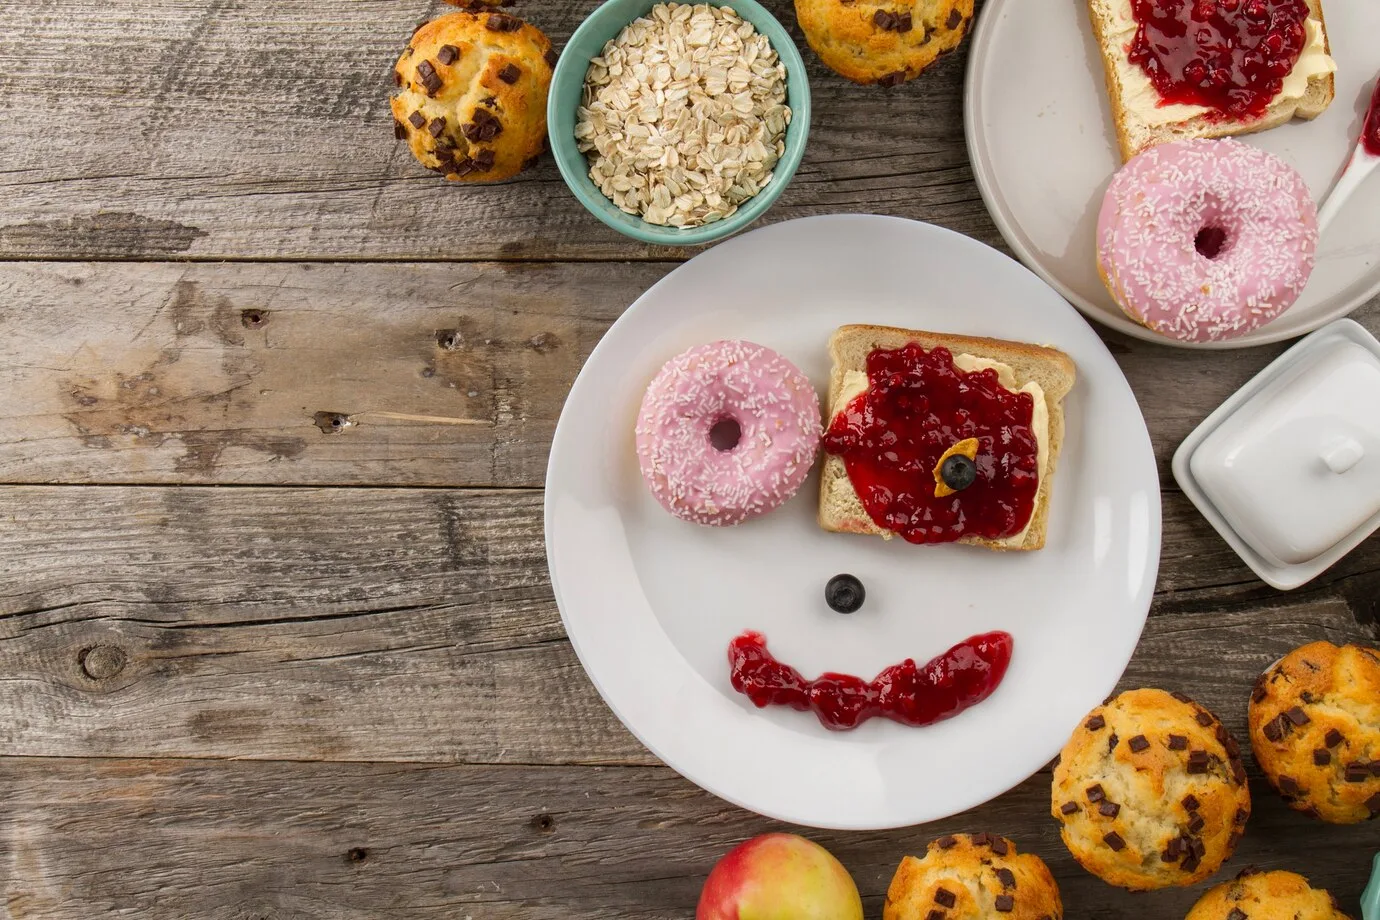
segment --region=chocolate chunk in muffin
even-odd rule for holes
[[[1345,824],[1367,820],[1377,816],[1370,800],[1380,793],[1380,771],[1374,766],[1380,759],[1380,665],[1371,649],[1355,645],[1337,646],[1328,642],[1316,642],[1297,648],[1263,673],[1248,708],[1250,738],[1255,757],[1267,779],[1293,809],[1330,823]]]
[[[1215,873],[1234,850],[1250,809],[1250,800],[1236,742],[1217,718],[1202,706],[1160,690],[1126,691],[1092,712],[1073,733],[1054,771],[1052,811],[1061,824],[1063,841],[1080,864],[1109,883],[1134,890],[1193,885]],[[1108,733],[1127,737],[1128,741],[1110,748],[1102,741]],[[1089,802],[1088,808],[1066,809],[1067,803]]]

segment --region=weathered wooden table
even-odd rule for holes
[[[585,215],[548,162],[511,185],[461,189],[422,171],[390,136],[387,69],[415,23],[443,8],[420,0],[29,0],[11,5],[0,28],[0,483],[0,867],[6,918],[687,918],[716,856],[773,824],[719,802],[655,762],[601,704],[563,635],[543,559],[540,492],[549,440],[567,388],[597,339],[630,301],[692,252],[635,246]],[[1239,732],[1250,679],[1283,651],[1310,639],[1375,641],[1380,540],[1371,540],[1307,589],[1284,596],[1258,582],[1175,489],[1166,468],[1173,447],[1208,411],[1282,349],[1196,354],[1106,335],[1144,405],[1165,485],[1163,571],[1144,639],[1123,683],[1178,687],[1211,705]],[[849,86],[810,61],[817,109],[805,162],[770,219],[846,210],[927,219],[1001,246],[970,176],[961,128],[962,53],[914,84],[888,92]],[[1181,918],[1195,891],[1129,896],[1085,875],[1060,846],[1048,809],[1047,771],[990,805],[933,827],[871,834],[814,833],[854,871],[873,918],[897,860],[941,831],[1004,832],[1052,862],[1072,917]],[[1233,866],[1293,867],[1334,891],[1353,913],[1380,827],[1328,828],[1289,812],[1256,778],[1257,810]],[[562,41],[595,0],[527,0],[515,9]],[[1356,315],[1380,331],[1380,301]]]

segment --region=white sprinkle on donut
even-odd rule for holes
[[[1296,302],[1312,273],[1318,238],[1316,208],[1303,178],[1282,159],[1234,139],[1192,139],[1156,146],[1132,159],[1113,179],[1102,204],[1098,226],[1098,264],[1110,292],[1130,318],[1164,335],[1186,341],[1216,341],[1242,335],[1273,319]]]
[[[636,446],[642,475],[656,500],[676,517],[696,523],[720,526],[733,525],[776,508],[795,494],[809,474],[823,434],[818,396],[805,374],[775,351],[747,341],[715,341],[690,349],[667,362],[650,384],[643,400],[636,427]],[[710,432],[723,422],[738,429],[736,444],[714,446]]]

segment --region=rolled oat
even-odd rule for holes
[[[785,69],[766,37],[726,6],[659,4],[629,25],[590,62],[574,132],[578,148],[590,157],[590,178],[618,208],[659,226],[691,227],[725,218],[772,181],[774,167],[784,152],[784,135],[792,116],[786,101]]]

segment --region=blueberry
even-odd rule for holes
[[[865,599],[865,590],[860,580],[850,574],[840,574],[830,579],[825,588],[825,599],[830,608],[840,613],[849,614],[861,608]]]
[[[971,486],[976,481],[977,469],[974,461],[961,454],[954,454],[945,459],[940,469],[941,478],[948,487],[956,491],[961,491]]]

